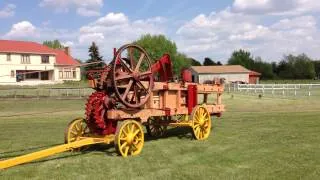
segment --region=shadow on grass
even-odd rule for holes
[[[11,151],[3,152],[0,153],[0,158],[6,158],[19,156],[24,154],[21,153],[26,153],[24,152],[34,150],[39,150],[45,148],[49,148],[55,146],[60,145],[62,144],[58,144],[58,143],[56,144],[52,144],[43,146],[39,146],[30,148],[23,149]],[[21,152],[20,154],[11,155],[5,156],[3,155],[15,153],[18,153]]]
[[[24,164],[33,164],[45,162],[55,160],[68,158],[77,156],[89,153],[97,152],[101,152],[105,153],[110,156],[119,156],[114,147],[114,146],[113,142],[112,144],[98,144],[92,145],[79,152],[68,154],[62,156],[37,160],[30,162]],[[165,135],[162,137],[157,137],[159,138],[149,136],[146,132],[145,135],[145,142],[161,139],[164,139],[173,137],[177,137],[180,139],[186,139],[190,140],[193,138],[191,134],[191,130],[190,128],[182,127],[177,127],[175,128],[171,128],[167,130]],[[12,151],[4,152],[0,153],[0,158],[3,160],[23,155],[27,152],[31,150],[42,150],[46,148],[52,147],[58,145],[62,145],[60,144],[50,144],[52,145],[40,146],[31,148],[23,149]],[[8,154],[14,153],[18,153],[16,152],[20,152],[22,153],[11,155]],[[7,154],[9,155],[4,155]]]

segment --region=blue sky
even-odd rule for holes
[[[58,39],[66,45],[71,47],[73,56],[84,60],[87,59],[87,49],[91,42],[95,41],[99,45],[101,53],[106,59],[110,59],[113,47],[118,47],[125,43],[129,43],[146,33],[157,34],[163,34],[177,43],[178,51],[202,61],[205,56],[225,63],[233,50],[241,48],[248,50],[255,56],[259,56],[268,61],[279,61],[284,54],[292,53],[294,54],[305,53],[313,58],[320,59],[320,41],[319,30],[320,2],[316,0],[223,0],[200,0],[196,1],[192,0],[166,0],[158,1],[154,0],[128,1],[76,0],[30,0],[26,1],[16,0],[0,0],[0,39],[26,40],[40,42],[45,40]]]

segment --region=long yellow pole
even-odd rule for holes
[[[68,144],[59,145],[51,148],[46,149],[36,152],[20,156],[14,158],[1,161],[0,162],[0,169],[3,169],[25,163],[35,160],[50,156],[59,153],[64,152],[70,150],[74,148],[78,148],[87,145],[103,143],[107,143],[108,144],[114,141],[114,136],[112,135],[113,136],[108,136],[101,138],[86,137],[78,141],[73,142]]]

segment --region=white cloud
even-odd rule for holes
[[[84,59],[88,56],[87,49],[94,40],[99,46],[101,54],[106,57],[112,57],[112,48],[116,47],[117,48],[126,43],[130,43],[138,38],[142,35],[147,33],[154,34],[164,34],[165,32],[164,24],[167,20],[162,17],[157,17],[145,19],[131,20],[123,13],[108,13],[104,17],[98,18],[92,22],[86,25],[81,27],[77,30],[59,29],[55,29],[42,24],[41,26],[37,27],[28,21],[24,21],[13,24],[11,30],[1,38],[8,39],[30,40],[42,43],[45,40],[59,39],[64,45],[72,46],[72,54],[76,57]]]
[[[128,23],[128,17],[126,16],[122,13],[110,13],[105,16],[100,18],[93,23],[95,25],[108,26],[112,26],[124,24]]]
[[[320,1],[310,0],[256,0],[234,0],[232,7],[233,12],[238,12],[250,14],[264,14],[285,15],[297,15],[309,12],[319,12],[320,10]]]
[[[15,12],[15,10],[16,6],[13,4],[8,4],[2,9],[0,9],[0,18],[5,18],[14,16]]]
[[[99,16],[100,14],[100,10],[103,5],[103,0],[42,0],[39,4],[40,7],[44,7],[55,8],[53,9],[57,12],[67,12],[71,9],[76,9],[77,13],[82,16]]]
[[[90,43],[94,41],[97,42],[101,42],[103,41],[105,37],[104,37],[103,33],[88,33],[80,35],[78,41],[79,39],[79,43]]]
[[[310,16],[301,16],[290,19],[288,18],[283,19],[272,25],[272,28],[277,29],[284,29],[301,28],[315,28],[317,23],[317,21],[315,17],[308,15]]]
[[[99,16],[100,14],[100,12],[96,10],[92,10],[84,8],[78,8],[77,11],[78,14],[82,16],[88,16],[86,17],[95,16]]]
[[[28,21],[22,21],[15,24],[13,24],[11,29],[5,36],[5,37],[10,38],[22,38],[26,37],[35,36],[36,34],[36,27]]]
[[[94,41],[99,45],[101,53],[108,57],[112,57],[112,48],[121,46],[126,43],[130,43],[140,37],[141,35],[149,33],[152,34],[162,34],[166,31],[163,27],[163,23],[167,21],[162,17],[157,17],[132,21],[125,14],[121,13],[109,13],[102,17],[99,18],[93,22],[81,27],[79,30],[78,45],[79,48],[86,48]]]
[[[62,45],[66,47],[70,47],[74,46],[74,42],[70,41],[65,41],[67,42],[62,42]]]
[[[69,30],[65,29],[55,29],[49,28],[46,26],[42,25],[42,27],[38,27],[28,21],[22,21],[16,23],[12,25],[11,29],[5,34],[2,36],[0,36],[0,38],[6,39],[27,40],[35,41],[40,43],[46,40],[51,40],[58,39],[63,42],[71,42],[75,40],[78,36],[78,32],[76,31]]]
[[[201,59],[206,56],[212,57],[225,62],[233,51],[240,48],[250,50],[255,55],[261,56],[269,60],[279,60],[285,53],[306,53],[313,57],[320,57],[319,47],[320,49],[320,38],[318,35],[320,32],[317,26],[317,21],[315,17],[310,15],[306,16],[298,16],[276,20],[276,22],[272,24],[264,24],[261,20],[261,16],[255,16],[242,13],[234,13],[232,9],[228,8],[217,13],[212,13],[208,15],[201,14],[195,17],[181,26],[176,32],[177,37],[175,39],[177,43],[179,50],[186,53],[191,56]]]

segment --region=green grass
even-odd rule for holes
[[[232,99],[227,93],[224,97],[227,111],[221,118],[214,119],[212,133],[208,140],[202,141],[191,140],[191,131],[185,128],[173,129],[169,130],[166,137],[154,140],[148,138],[142,152],[139,156],[124,158],[117,156],[113,146],[99,146],[92,148],[88,151],[75,153],[67,152],[27,164],[0,171],[0,179],[120,179],[267,179],[320,179],[320,113],[319,109],[320,103],[317,99],[297,99],[299,100],[264,98],[260,99],[254,96],[234,95]],[[0,105],[0,158],[7,158],[31,152],[58,144],[63,142],[63,132],[68,122],[75,117],[83,116],[85,102],[81,100],[39,100],[35,101],[3,101]]]

